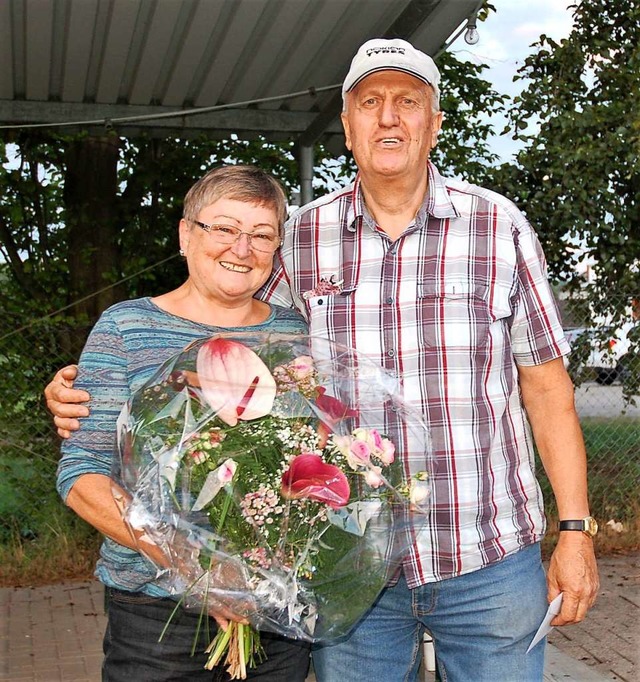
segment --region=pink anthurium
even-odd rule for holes
[[[196,362],[197,374],[204,398],[209,405],[215,410],[218,417],[231,426],[236,425],[239,419],[249,420],[264,416],[270,413],[276,393],[276,384],[269,370],[256,353],[237,341],[217,337],[208,341],[199,349]]]
[[[348,480],[344,474],[338,467],[324,462],[320,456],[312,454],[303,454],[295,457],[291,460],[289,468],[282,475],[281,492],[282,496],[289,499],[297,499],[306,498],[324,503],[335,509],[345,506],[349,500],[350,490]]]

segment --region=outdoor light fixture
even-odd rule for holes
[[[464,37],[465,42],[470,45],[476,45],[479,41],[479,34],[476,27],[477,21],[477,13],[472,14],[467,21]]]

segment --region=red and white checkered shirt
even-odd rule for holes
[[[422,412],[430,430],[432,451],[429,455],[405,443],[399,448],[411,470],[431,469],[433,484],[430,523],[403,564],[410,587],[473,571],[540,539],[544,531],[543,503],[536,479],[531,434],[520,397],[516,365],[537,365],[569,353],[546,275],[546,264],[537,237],[520,211],[509,201],[495,193],[464,182],[446,180],[429,164],[429,191],[413,223],[394,242],[377,226],[364,205],[358,177],[353,185],[323,197],[297,211],[288,222],[278,267],[262,293],[276,303],[293,305],[309,320],[310,334],[326,337],[369,356],[401,381],[404,400]]]

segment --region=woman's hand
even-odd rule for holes
[[[45,388],[44,393],[47,408],[54,416],[54,421],[58,434],[63,438],[70,438],[71,432],[80,429],[78,418],[89,416],[89,408],[81,403],[90,401],[90,396],[86,391],[73,389],[73,383],[77,375],[77,365],[68,365],[57,372],[50,383]]]
[[[209,615],[214,618],[219,627],[223,630],[226,631],[229,625],[233,621],[249,626],[250,622],[246,617],[237,614],[220,604],[216,604],[208,609]]]

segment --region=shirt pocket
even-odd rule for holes
[[[305,301],[307,309],[310,334],[325,337],[346,345],[349,338],[348,332],[353,324],[353,313],[352,308],[354,291],[343,291],[339,293],[323,294],[309,298]]]
[[[418,293],[420,320],[425,344],[430,347],[444,347],[448,349],[481,349],[487,345],[491,325],[495,320],[489,305],[489,289],[487,285],[458,280],[448,280],[438,283],[418,283]]]

